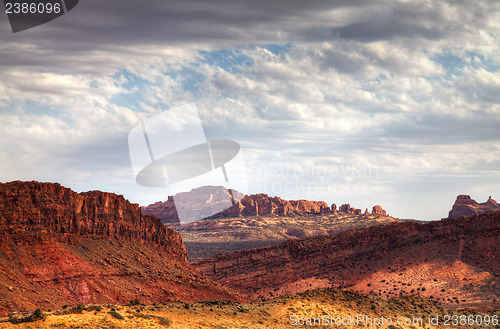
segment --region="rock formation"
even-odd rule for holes
[[[257,194],[245,196],[233,190],[233,194],[238,202],[228,208],[217,214],[208,218],[221,218],[251,216],[282,216],[312,214],[333,214],[342,213],[352,215],[362,215],[362,210],[351,207],[349,204],[343,204],[337,211],[337,207],[334,203],[329,207],[327,203],[323,201],[293,200],[289,201],[276,196],[272,197],[266,194]],[[204,212],[203,208],[220,207],[224,200],[228,200],[229,191],[223,187],[206,186],[168,198],[167,202],[158,202],[142,208],[143,213],[148,214],[152,214],[161,218],[163,223],[170,224],[179,224],[179,219],[177,215],[176,207],[173,201],[181,195],[184,199],[184,207],[190,207],[191,211]],[[200,203],[194,201],[189,203],[189,200],[195,200],[201,192],[208,196],[209,202]],[[382,207],[377,205],[373,208],[372,215],[386,215]]]
[[[456,200],[451,210],[450,210],[448,218],[456,218],[464,216],[471,216],[471,215],[500,210],[500,205],[494,200],[490,196],[488,200],[483,203],[479,203],[474,200],[468,195],[459,195]]]
[[[493,305],[500,295],[500,238],[500,211],[467,217],[424,223],[412,221],[352,230],[334,235],[289,240],[278,245],[214,256],[194,264],[200,271],[216,281],[242,291],[256,298],[262,297],[267,298],[319,288],[337,288],[354,290],[384,296],[416,295],[433,296],[434,300],[444,305],[468,306],[479,307]]]
[[[59,308],[63,305],[75,305],[81,303],[124,303],[136,298],[152,303],[180,299],[190,300],[215,298],[236,299],[235,295],[209,280],[187,264],[185,248],[181,236],[175,231],[167,227],[155,216],[142,214],[138,205],[129,202],[119,195],[97,191],[78,193],[54,183],[16,182],[0,184],[0,314],[15,310],[33,310],[37,308]]]
[[[375,215],[387,216],[386,211],[379,205],[377,205],[372,208],[372,213],[370,214]]]

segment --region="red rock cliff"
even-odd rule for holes
[[[155,244],[166,250],[172,256],[182,260],[186,259],[186,251],[180,234],[162,224],[156,216],[142,214],[138,205],[125,200],[123,196],[99,191],[92,191],[79,194],[56,183],[22,182],[17,181],[0,185],[0,233],[8,233],[13,234],[26,232],[33,234],[37,234],[41,237],[55,236],[58,240],[77,241],[82,237],[112,237],[123,240]]]
[[[238,300],[235,295],[207,278],[187,264],[185,248],[181,236],[175,231],[162,224],[159,218],[151,215],[142,215],[137,204],[132,204],[119,195],[96,191],[77,193],[58,184],[31,182],[11,182],[0,185],[0,315],[15,311],[32,311],[37,308],[44,310],[90,303],[125,303],[136,298],[148,303],[182,300],[186,301],[216,299]]]

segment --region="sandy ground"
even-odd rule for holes
[[[389,299],[333,290],[320,290],[294,296],[249,304],[215,302],[193,303],[173,303],[157,305],[115,306],[111,305],[93,306],[87,305],[81,313],[72,308],[45,313],[45,318],[33,322],[16,324],[4,321],[20,316],[15,314],[10,317],[0,318],[0,328],[114,328],[204,328],[226,329],[233,328],[295,328],[299,327],[336,328],[428,328],[496,328],[495,326],[444,325],[445,316],[466,315],[498,317],[500,312],[484,313],[458,313],[441,309],[429,300],[420,298],[399,298]],[[386,319],[383,326],[363,322],[363,326],[334,324],[311,326],[291,325],[300,321],[306,322],[316,318],[325,319],[346,319],[360,315],[374,319]],[[418,322],[399,325],[395,323],[399,319],[418,319],[423,318],[423,326]],[[427,319],[431,317],[440,316],[442,326],[430,326]],[[392,327],[386,322],[389,317],[394,323]]]

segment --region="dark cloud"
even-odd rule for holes
[[[205,1],[149,1],[145,3],[129,0],[113,0],[104,2],[93,0],[81,1],[74,10],[57,20],[22,33],[15,34],[15,38],[7,36],[12,35],[7,27],[8,21],[2,22],[2,37],[12,40],[30,41],[36,44],[43,35],[43,43],[57,41],[58,50],[84,47],[97,48],[112,45],[143,44],[220,45],[258,43],[274,41],[280,41],[279,33],[289,33],[310,25],[316,25],[315,17],[327,10],[331,10],[359,5],[361,1],[339,1],[333,2],[325,0],[312,2],[298,1],[231,1],[227,0]]]
[[[473,8],[470,4],[436,3],[429,8],[419,3],[389,4],[384,1],[373,1],[368,4],[361,1],[291,1],[287,0],[271,1],[246,1],[218,0],[209,2],[192,0],[182,1],[149,1],[145,3],[131,0],[112,0],[106,1],[89,0],[81,2],[69,13],[53,21],[23,32],[12,34],[5,18],[0,24],[0,37],[5,44],[4,55],[14,50],[18,55],[15,60],[10,56],[1,56],[0,65],[29,64],[35,62],[40,65],[49,64],[49,57],[59,53],[75,55],[104,49],[114,52],[127,51],[126,46],[144,47],[153,45],[162,46],[176,46],[200,48],[207,47],[212,48],[253,44],[293,42],[307,41],[312,42],[343,38],[360,41],[389,40],[396,38],[410,38],[441,39],[453,36],[456,31],[466,29],[467,24],[474,24],[475,28],[485,28],[493,2],[486,2]],[[463,10],[470,15],[451,19],[446,16],[446,9],[457,10],[459,16]],[[334,11],[340,9],[353,9],[346,18],[344,13]],[[21,44],[31,44],[36,48],[22,49]],[[38,55],[36,60],[29,56],[34,50]]]

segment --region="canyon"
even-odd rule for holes
[[[289,240],[277,245],[213,256],[195,263],[196,268],[213,280],[243,292],[256,299],[276,297],[321,288],[347,289],[384,297],[415,295],[427,297],[446,307],[487,307],[497,308],[500,294],[500,265],[498,261],[500,254],[500,211],[465,217],[424,223],[413,221],[402,222],[351,230],[336,234]]]
[[[0,183],[0,315],[39,308],[46,310],[81,304],[124,304],[137,299],[146,304],[216,300],[230,302],[254,301],[282,297],[319,289],[347,290],[382,298],[427,298],[437,305],[450,308],[498,309],[500,265],[500,211],[488,211],[497,204],[491,198],[484,204],[478,204],[468,196],[460,195],[450,213],[450,218],[432,222],[421,222],[390,217],[380,205],[363,212],[346,204],[337,207],[321,201],[289,201],[263,194],[246,196],[233,191],[232,197],[240,201],[218,215],[183,225],[175,221],[173,199],[168,207],[158,202],[151,212],[161,211],[171,220],[167,227],[159,218],[120,195],[97,191],[77,193],[56,183],[22,182]],[[227,198],[227,191],[220,190],[209,199],[218,204]],[[199,253],[188,260],[185,241],[190,249],[195,244]],[[466,211],[485,212],[468,216]]]

